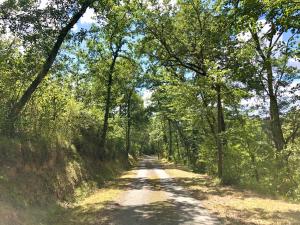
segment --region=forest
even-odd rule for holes
[[[97,185],[105,180],[99,173],[110,170],[108,177],[115,176],[115,170],[128,168],[143,155],[155,155],[160,159],[190,168],[194,172],[208,175],[218,180],[221,185],[232,185],[297,202],[300,197],[300,5],[298,1],[282,0],[65,0],[0,0],[0,193],[0,202],[26,202],[26,205],[39,204],[47,198],[69,201],[76,193],[76,189],[84,183],[87,190],[91,180]],[[70,170],[73,174],[71,178],[66,177]]]

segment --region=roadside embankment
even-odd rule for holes
[[[86,156],[79,154],[75,146],[67,143],[57,143],[53,146],[30,142],[23,143],[18,140],[9,140],[2,138],[0,141],[0,146],[2,154],[0,161],[0,211],[1,225],[27,225],[43,224],[47,221],[49,216],[58,210],[64,205],[71,204],[85,197],[103,185],[108,181],[118,176],[129,166],[127,160],[123,157],[114,157],[114,159],[99,161],[96,157]],[[135,159],[131,159],[132,164]]]

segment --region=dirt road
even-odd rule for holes
[[[153,157],[146,156],[140,163],[137,169],[136,177],[132,179],[130,187],[116,199],[116,202],[106,206],[105,212],[101,215],[109,215],[104,224],[121,225],[175,225],[179,224],[186,225],[191,225],[198,224],[205,225],[220,224],[216,218],[201,206],[201,202],[191,197],[190,193],[175,182],[165,171],[163,166]]]
[[[22,224],[33,225],[130,225],[191,225],[200,224],[204,225],[215,224],[238,225],[242,224],[255,225],[267,224],[290,225],[300,225],[300,205],[281,200],[270,198],[247,190],[243,190],[230,186],[219,185],[218,181],[205,174],[198,174],[188,171],[184,168],[172,164],[160,163],[153,157],[144,157],[138,166],[107,182],[98,189],[94,189],[93,193],[85,197],[78,197],[74,203],[50,206],[44,209],[39,207],[22,209],[22,213],[18,220],[12,220],[10,215],[16,215],[11,208],[2,205],[2,214],[0,208],[0,224],[7,225]],[[3,221],[3,217],[8,219]]]

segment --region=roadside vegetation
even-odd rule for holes
[[[237,225],[241,224],[272,225],[276,224],[287,225],[294,225],[299,224],[300,218],[300,208],[299,204],[287,201],[280,197],[275,197],[271,195],[261,194],[243,187],[235,186],[227,186],[221,185],[218,179],[205,175],[194,173],[185,168],[180,167],[168,164],[166,172],[180,185],[190,191],[192,196],[201,201],[204,207],[208,209],[218,217],[221,219],[222,224],[228,224]]]

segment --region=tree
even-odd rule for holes
[[[296,3],[291,2],[281,1],[270,3],[267,1],[256,1],[252,2],[242,1],[234,6],[235,12],[240,15],[239,26],[246,27],[251,37],[251,42],[256,50],[257,54],[261,61],[257,63],[257,76],[259,77],[260,83],[267,94],[269,99],[269,111],[272,137],[276,148],[278,152],[282,151],[286,145],[286,141],[283,134],[282,126],[282,122],[280,118],[279,93],[281,87],[285,87],[294,79],[290,79],[295,73],[288,64],[289,60],[295,56],[295,44],[294,39],[299,30],[297,23],[294,23],[294,18],[298,13]],[[281,40],[285,32],[291,32],[292,34],[287,41]],[[247,10],[251,7],[251,13]]]
[[[117,64],[122,62],[118,62],[120,58],[124,58],[128,57],[126,50],[130,44],[130,36],[131,32],[132,20],[130,16],[127,12],[126,8],[120,5],[107,5],[107,6],[102,13],[106,16],[106,24],[102,27],[94,27],[92,31],[94,36],[90,39],[89,46],[92,53],[95,52],[99,56],[98,60],[101,60],[105,64],[108,60],[109,64],[102,72],[105,74],[105,79],[107,80],[106,87],[104,117],[103,124],[100,136],[100,148],[106,151],[107,132],[108,132],[110,112],[111,112],[112,91],[114,76]]]
[[[65,25],[62,25],[62,27],[57,34],[53,47],[48,51],[46,55],[46,59],[41,68],[37,74],[35,78],[27,89],[26,88],[19,100],[14,104],[9,114],[9,120],[13,127],[13,125],[21,112],[30,99],[32,95],[48,73],[54,62],[61,46],[66,37],[68,33],[71,29],[83,15],[89,6],[93,4],[94,0],[88,0],[74,8],[69,7],[72,11],[66,11],[62,16],[58,15],[57,23],[64,22],[65,18],[69,14],[73,11],[74,13],[71,17],[66,20]],[[25,13],[16,13],[20,7],[21,11],[24,7],[27,10],[31,10],[32,15],[38,11],[40,16],[41,14],[38,8],[34,5],[32,6],[30,2],[19,4],[8,1],[1,7],[5,13],[3,13],[2,17],[4,21],[8,20],[8,27],[11,31],[16,33],[26,31],[28,28],[26,22],[36,18],[27,17]],[[42,32],[41,28],[43,24],[34,24],[37,22],[33,20],[34,26],[38,32]],[[21,23],[20,27],[15,27],[14,21],[19,19]],[[32,33],[28,33],[28,37],[32,37]],[[62,6],[64,7],[64,3]],[[46,18],[43,20],[47,20]]]
[[[149,59],[154,61],[154,62],[171,70],[174,75],[179,77],[184,81],[187,77],[192,75],[195,80],[207,80],[216,92],[215,98],[217,103],[216,124],[212,124],[212,131],[216,139],[216,145],[218,150],[219,168],[219,177],[222,178],[224,146],[226,142],[224,135],[225,131],[225,122],[222,101],[221,90],[222,84],[211,71],[217,71],[211,66],[213,62],[217,62],[219,68],[218,71],[226,70],[232,59],[228,59],[234,42],[230,38],[230,26],[223,14],[216,14],[209,7],[207,2],[192,1],[186,2],[179,1],[171,10],[152,9],[148,10],[147,18],[143,24],[146,36],[145,40],[148,44],[145,44],[146,52],[150,52]],[[202,91],[204,99],[206,94],[205,87]],[[159,19],[156,15],[160,14]],[[155,50],[151,49],[155,46]]]

